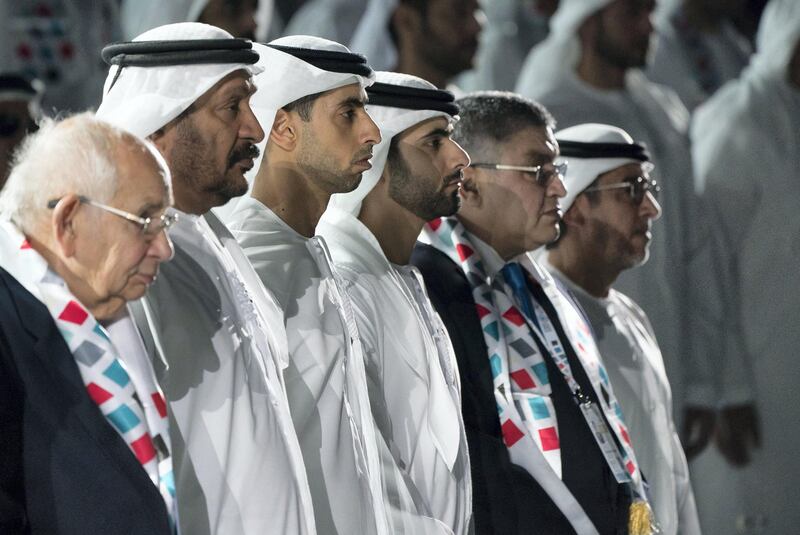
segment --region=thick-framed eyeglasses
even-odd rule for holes
[[[637,205],[641,204],[645,196],[648,191],[657,201],[661,190],[661,186],[657,184],[657,181],[638,176],[635,179],[623,182],[601,185],[585,189],[584,192],[605,191],[626,188],[629,190],[630,197],[633,203]]]
[[[178,219],[178,214],[169,210],[160,216],[155,218],[148,217],[144,218],[135,215],[129,212],[112,207],[92,200],[84,196],[77,196],[80,202],[103,210],[132,222],[140,226],[141,234],[148,237],[154,237],[162,231],[170,228]],[[61,198],[48,201],[47,208],[54,209]]]
[[[568,161],[562,161],[547,169],[544,165],[534,166],[521,166],[493,163],[471,163],[470,167],[482,168],[507,171],[517,171],[532,176],[538,185],[545,188],[550,185],[556,176],[562,179],[566,176],[568,165]]]

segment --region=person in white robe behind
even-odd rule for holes
[[[760,450],[758,436],[745,435],[734,419],[723,416],[716,440],[729,461],[735,465],[751,464],[735,472],[742,484],[719,498],[728,503],[729,516],[716,532],[732,531],[734,522],[749,533],[794,533],[800,523],[800,512],[793,502],[793,488],[800,476],[796,445],[800,439],[800,415],[793,393],[800,376],[796,355],[800,342],[796,321],[800,315],[800,292],[792,277],[800,260],[800,181],[800,60],[800,3],[790,0],[772,0],[763,14],[752,61],[739,79],[729,83],[696,112],[692,128],[693,151],[697,184],[715,238],[711,244],[708,284],[724,290],[723,297],[709,313],[719,329],[712,345],[722,375],[736,374],[743,354],[744,370],[755,381],[756,405],[761,426]]]
[[[103,55],[111,64],[98,117],[153,141],[170,166],[179,221],[170,231],[176,254],[139,307],[134,307],[134,316],[161,373],[160,379],[175,425],[171,427],[181,532],[196,534],[315,534],[313,509],[301,453],[288,408],[282,374],[288,359],[282,314],[273,296],[265,289],[233,236],[210,209],[246,192],[245,172],[253,167],[264,133],[248,104],[255,89],[251,77],[262,69],[253,65],[259,58],[249,41],[233,39],[226,31],[200,23],[179,23],[159,27],[140,35],[135,42],[108,46]]]
[[[342,43],[349,43],[352,38],[369,0],[306,0],[292,16],[286,25],[285,32],[286,36],[297,35],[310,35]]]
[[[648,258],[652,224],[660,215],[661,209],[656,198],[660,187],[648,177],[652,167],[645,147],[637,143],[624,131],[610,125],[582,124],[555,133],[563,157],[570,163],[564,182],[568,193],[561,202],[564,215],[558,240],[540,251],[544,266],[570,289],[588,316],[596,341],[619,400],[649,488],[653,507],[663,535],[698,535],[700,528],[686,460],[673,422],[671,392],[659,346],[647,316],[635,302],[611,287],[620,273],[645,263]]]
[[[226,31],[235,37],[255,40],[258,33],[265,35],[272,22],[274,0],[126,0],[122,0],[120,9],[121,25],[124,39],[132,39],[150,29],[168,24],[183,22],[199,22],[215,26]]]
[[[484,17],[478,0],[370,0],[350,43],[351,50],[368,56],[374,68],[381,70],[390,70],[420,77],[440,88],[446,88],[457,75],[473,67]]]
[[[471,504],[471,480],[467,447],[460,410],[460,389],[456,364],[448,336],[429,300],[417,270],[407,264],[424,221],[457,211],[459,204],[458,191],[462,168],[470,162],[465,152],[450,139],[451,123],[457,111],[453,95],[413,76],[378,71],[376,84],[367,89],[370,101],[367,109],[381,129],[382,142],[376,147],[371,169],[354,192],[334,195],[316,230],[328,241],[335,266],[346,281],[364,346],[371,408],[384,443],[381,460],[392,533],[465,534],[470,530]]]
[[[331,194],[355,189],[381,135],[363,108],[367,98],[364,88],[373,82],[373,74],[363,57],[351,53],[341,44],[310,36],[289,36],[257,47],[265,70],[254,79],[260,89],[252,99],[258,119],[270,132],[251,194],[235,203],[227,222],[266,287],[274,293],[282,309],[288,337],[290,363],[284,375],[293,422],[300,441],[313,498],[318,532],[327,534],[388,533],[382,501],[376,435],[368,397],[363,352],[348,297],[332,265],[325,241],[314,230]]]
[[[479,44],[473,68],[461,74],[455,82],[460,89],[466,92],[481,90],[513,90],[525,59],[532,48],[547,37],[549,20],[558,5],[558,0],[492,0],[481,5],[486,16],[486,22],[479,38]]]
[[[737,77],[748,62],[752,49],[750,42],[733,26],[732,19],[743,12],[744,0],[661,0],[656,10],[655,22],[657,41],[653,56],[646,71],[649,79],[674,89],[690,112],[712,95],[726,82]]]
[[[660,344],[679,417],[682,421],[682,437],[689,461],[705,449],[713,434],[717,403],[745,404],[752,401],[751,381],[743,369],[725,378],[719,376],[706,344],[715,327],[705,312],[715,297],[708,294],[709,286],[690,277],[703,275],[692,265],[703,261],[695,255],[707,238],[705,226],[693,223],[699,215],[693,184],[688,134],[688,112],[672,89],[648,81],[641,69],[646,66],[653,30],[651,18],[655,2],[650,0],[563,0],[551,22],[551,35],[530,53],[517,84],[517,91],[542,102],[554,116],[561,128],[589,122],[616,125],[647,145],[655,166],[653,177],[664,186],[661,219],[655,223],[650,261],[639,269],[626,271],[617,279],[616,288],[635,300],[650,318]]]

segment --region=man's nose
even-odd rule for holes
[[[171,260],[174,254],[174,250],[172,242],[167,233],[166,229],[161,229],[150,243],[150,254],[155,257],[158,258],[159,262],[165,262]]]
[[[662,209],[660,203],[656,199],[651,192],[647,191],[640,207],[643,214],[649,219],[653,221],[659,219],[662,213]]]
[[[265,133],[248,102],[248,104],[244,105],[246,109],[242,119],[239,131],[239,139],[245,139],[252,140],[253,143],[260,143],[265,137]]]

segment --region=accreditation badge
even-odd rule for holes
[[[618,483],[628,483],[632,481],[631,477],[626,468],[616,443],[597,405],[591,401],[586,400],[578,404],[586,421],[594,436],[596,442],[601,450],[609,468],[613,474]]]

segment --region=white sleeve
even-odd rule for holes
[[[681,535],[701,535],[701,531],[698,513],[689,474],[687,463],[683,449],[677,434],[673,426],[672,433],[673,467],[678,515],[678,533]]]
[[[751,376],[748,372],[751,360],[743,334],[740,296],[741,276],[738,264],[738,254],[760,202],[761,192],[757,180],[764,170],[758,168],[759,158],[753,158],[745,137],[737,131],[731,133],[717,143],[712,155],[704,155],[704,164],[695,166],[696,179],[704,185],[699,207],[699,213],[705,233],[690,267],[692,276],[692,341],[695,346],[695,354],[705,355],[705,366],[698,369],[700,377],[714,377],[715,398],[721,405],[752,402],[754,395]]]

